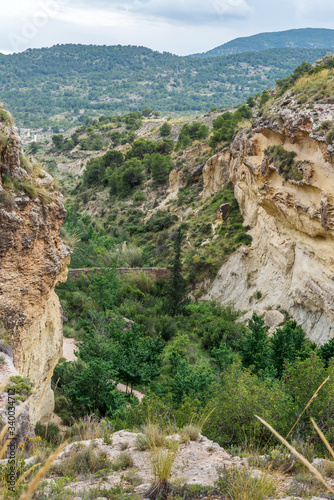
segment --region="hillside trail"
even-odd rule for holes
[[[65,338],[64,336],[63,341],[63,356],[66,360],[67,361],[74,361],[77,359],[75,354],[76,346],[76,339],[72,338]],[[118,390],[122,392],[127,393],[129,389],[123,384],[118,382],[117,386],[117,390]],[[145,395],[137,390],[133,390],[132,392],[138,399],[140,403]]]

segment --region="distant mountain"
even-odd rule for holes
[[[243,103],[247,98],[275,85],[276,80],[288,76],[303,60],[311,63],[327,54],[328,49],[281,48],[226,56],[202,58],[196,57],[180,57],[166,52],[162,53],[143,47],[131,46],[100,46],[67,44],[48,48],[27,50],[23,53],[8,55],[0,54],[0,99],[14,114],[19,124],[30,128],[56,126],[65,129],[85,121],[87,116],[95,117],[151,108],[164,114],[187,115],[207,112],[211,107],[226,108]]]
[[[260,51],[275,48],[321,48],[334,50],[334,29],[308,28],[303,28],[301,29],[294,29],[277,32],[262,33],[247,37],[240,37],[226,43],[204,53],[196,54],[193,56],[204,57],[213,57],[227,55],[236,54],[248,51]]]

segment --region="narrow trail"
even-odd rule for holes
[[[67,361],[74,361],[77,359],[75,353],[76,347],[75,342],[76,344],[76,340],[73,338],[65,338],[64,336],[63,341],[63,356],[66,360]],[[138,399],[140,403],[145,395],[137,390],[133,390],[132,392]],[[127,391],[126,385],[119,383],[117,386],[117,390],[126,393]]]

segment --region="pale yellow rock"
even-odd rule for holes
[[[285,121],[285,131],[275,131],[259,126],[250,138],[241,130],[227,152],[222,152],[226,158],[230,155],[229,168],[230,178],[234,184],[234,192],[244,218],[244,225],[249,225],[253,241],[251,247],[242,247],[234,253],[221,269],[206,298],[215,298],[224,303],[233,302],[237,308],[245,312],[255,310],[264,313],[268,308],[280,306],[288,311],[302,326],[310,338],[318,343],[324,343],[334,336],[334,165],[323,143],[311,138],[306,130],[287,134],[288,125]],[[297,152],[296,160],[307,161],[303,181],[286,181],[272,166],[267,165],[263,150],[272,145],[282,145],[286,150]],[[203,171],[205,195],[219,190],[215,182],[226,168],[225,163],[221,161],[206,166]],[[256,299],[256,291],[261,291],[261,299]]]
[[[50,201],[44,202],[38,197],[28,196],[22,192],[18,197],[17,190],[7,187],[2,194],[0,202],[0,321],[4,326],[6,334],[12,347],[15,367],[21,375],[29,377],[34,384],[34,396],[30,406],[30,412],[33,424],[40,419],[45,420],[52,414],[54,403],[50,383],[46,385],[42,400],[37,406],[50,370],[62,353],[62,327],[59,300],[54,291],[57,282],[66,281],[69,252],[60,239],[59,230],[66,214],[58,192],[49,192]],[[11,117],[9,123],[0,122],[0,133],[8,137],[8,144],[2,152],[4,161],[1,165],[1,172],[18,180],[23,179],[33,185],[42,184],[43,190],[47,187],[52,188],[52,178],[48,174],[43,177],[44,182],[40,183],[38,173],[25,171],[21,165],[22,152],[20,146],[20,140]]]

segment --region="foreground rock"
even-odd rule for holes
[[[242,464],[242,460],[237,457],[233,457],[216,443],[201,435],[197,441],[189,441],[179,445],[172,473],[171,480],[184,484],[197,484],[211,487],[218,476],[216,469],[218,465],[225,465],[229,467]],[[136,446],[137,433],[122,431],[117,431],[112,436],[112,444],[107,444],[101,439],[80,442],[86,447],[94,443],[96,444],[95,452],[100,450],[106,453],[113,463],[124,449],[131,455],[134,465],[130,469],[110,472],[102,483],[106,489],[120,484],[129,473],[129,477],[137,476],[138,485],[133,488],[136,493],[143,493],[147,491],[153,479],[151,469],[150,459],[151,455],[149,451],[139,451]],[[67,486],[79,496],[88,488],[97,487],[101,479],[79,479]],[[65,448],[59,457],[58,463],[62,461],[76,449],[78,443],[72,443]],[[177,440],[179,436],[175,435],[168,438]]]
[[[31,403],[31,413],[33,422],[49,418],[53,410],[54,400],[49,381],[46,385],[42,401],[38,403],[43,388],[52,367],[62,353],[62,326],[59,301],[53,289],[58,282],[66,280],[67,265],[70,256],[59,236],[59,229],[64,220],[66,213],[61,201],[61,195],[53,189],[53,178],[36,165],[31,165],[28,159],[24,157],[17,129],[10,114],[1,108],[0,121],[0,150],[2,161],[0,168],[0,322],[4,330],[0,344],[9,343],[13,351],[15,367],[22,376],[29,377],[34,384],[35,395]]]

